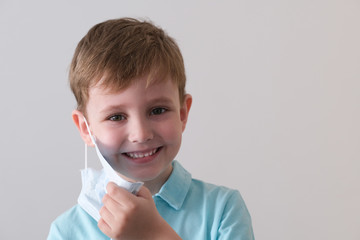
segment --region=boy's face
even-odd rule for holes
[[[163,82],[146,86],[146,76],[137,80],[136,82],[126,89],[116,93],[110,93],[97,85],[89,90],[89,100],[87,106],[87,116],[91,131],[95,137],[100,150],[109,163],[119,174],[128,179],[147,182],[166,180],[172,169],[171,163],[177,154],[181,144],[182,133],[185,127],[192,100],[190,95],[186,95],[184,104],[180,104],[177,86],[169,79]],[[90,145],[92,145],[86,129],[80,117],[77,124],[84,140]]]

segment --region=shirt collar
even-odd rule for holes
[[[159,197],[169,204],[173,209],[179,210],[183,204],[191,184],[191,174],[184,169],[180,164],[180,163],[175,160],[172,164],[173,166],[173,170],[169,178],[162,187],[158,193],[153,196],[155,197]]]

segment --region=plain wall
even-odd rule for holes
[[[0,239],[45,239],[52,221],[60,214],[75,204],[81,188],[80,169],[84,167],[84,145],[71,119],[71,112],[76,105],[67,83],[68,68],[77,43],[94,24],[108,19],[128,16],[151,19],[177,40],[185,59],[188,82],[187,91],[193,95],[194,100],[182,147],[177,159],[197,178],[213,183],[239,189],[251,214],[256,239],[278,240],[329,239],[360,240],[360,62],[360,2],[356,0],[322,0],[176,1],[38,1],[1,0],[0,5],[0,57],[1,163],[0,174],[1,198]],[[89,164],[97,166],[95,155]]]

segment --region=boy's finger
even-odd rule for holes
[[[127,203],[129,201],[133,201],[135,196],[131,193],[129,192],[125,189],[120,187],[116,184],[113,182],[109,182],[106,187],[107,193],[110,197],[120,204],[123,205]]]
[[[122,200],[119,200],[115,199],[111,196],[109,194],[105,194],[102,201],[104,205],[105,208],[106,206],[106,210],[102,208],[101,210],[105,211],[104,212],[105,215],[107,210],[111,213],[112,217],[111,219],[111,216],[107,216],[110,217],[107,219],[111,220],[115,218],[123,211],[124,207],[126,207],[126,202],[118,202]],[[102,217],[101,213],[100,211],[100,214]]]
[[[110,226],[104,221],[105,220],[101,218],[98,222],[98,226],[101,231],[106,235],[109,236],[107,235],[111,234],[111,230],[112,231]]]
[[[112,211],[111,211],[110,207],[104,205],[99,211],[99,213],[102,219],[107,223],[109,223],[113,221],[114,220],[114,216]]]

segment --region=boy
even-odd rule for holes
[[[86,145],[97,147],[106,161],[117,175],[131,183],[143,181],[144,185],[133,194],[109,180],[107,172],[83,171],[83,185],[78,204],[59,217],[52,223],[48,239],[232,239],[254,239],[250,216],[238,191],[212,185],[191,178],[190,174],[174,159],[180,149],[182,132],[184,131],[193,97],[185,92],[185,71],[182,55],[175,41],[162,30],[150,23],[128,18],[111,20],[95,25],[78,44],[72,62],[69,76],[71,88],[76,98],[78,106],[72,113],[73,119]]]

